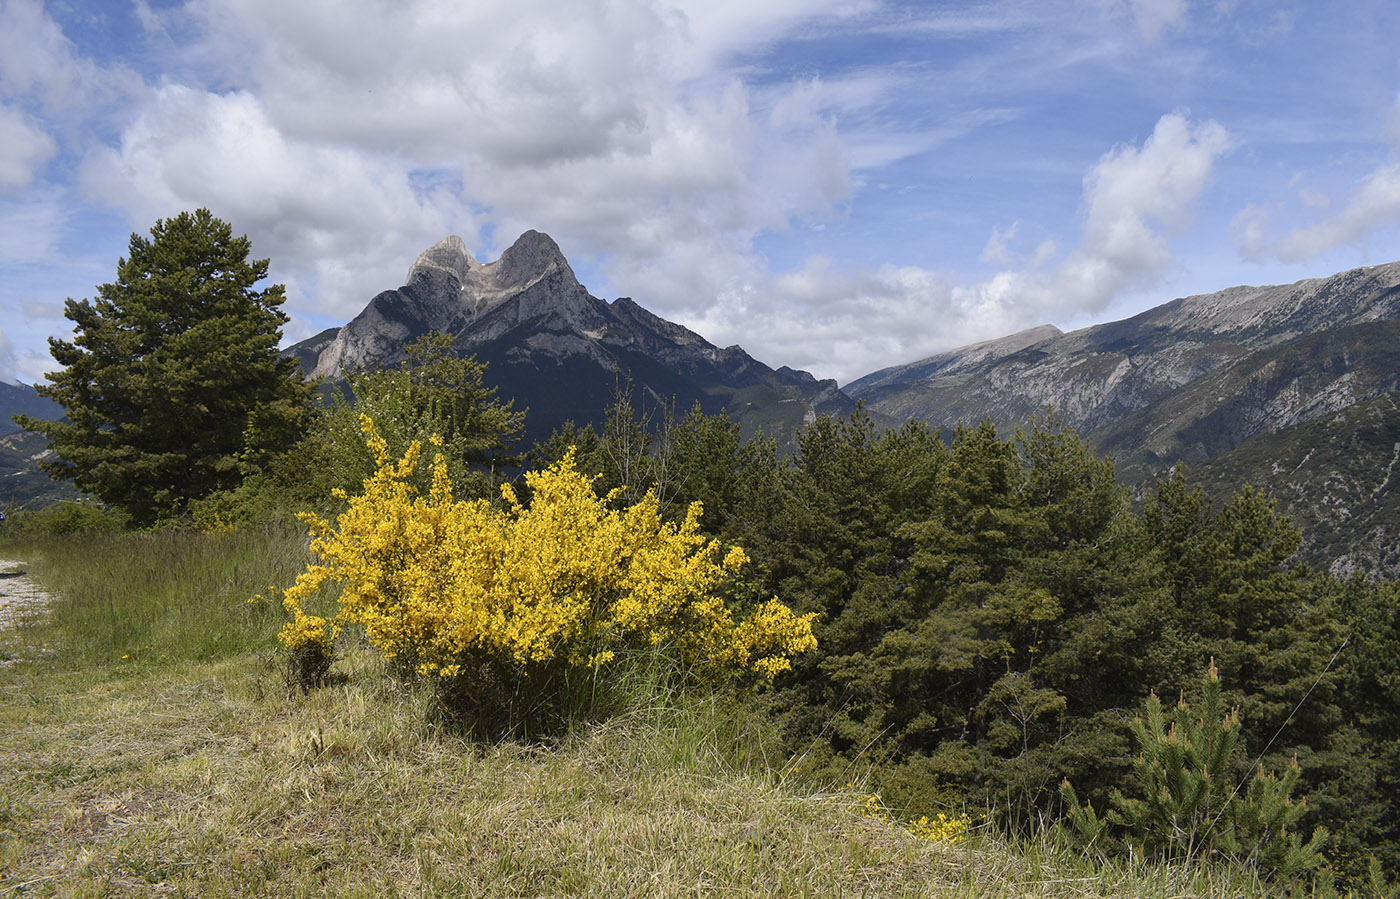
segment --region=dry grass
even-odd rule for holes
[[[859,794],[820,794],[791,783],[764,760],[760,725],[724,698],[656,695],[650,704],[549,748],[471,745],[430,725],[426,695],[394,685],[371,652],[354,648],[340,666],[348,681],[306,694],[288,689],[268,633],[265,649],[211,657],[170,657],[159,648],[39,655],[0,670],[0,896],[712,896],[931,897],[1240,896],[1253,889],[1217,872],[1156,867],[1095,867],[1042,845],[1010,849],[983,834],[956,844],[927,842],[866,816]]]
[[[949,845],[925,842],[862,815],[860,797],[811,795],[784,784],[777,775],[734,768],[729,714],[716,700],[620,718],[552,749],[472,746],[428,726],[423,697],[395,689],[364,656],[349,682],[305,695],[287,690],[277,672],[250,655],[214,663],[138,664],[68,672],[35,663],[0,672],[0,757],[5,805],[0,810],[0,890],[34,895],[529,896],[1159,896],[1231,894],[1185,872],[1092,870],[1059,858],[1009,851],[984,839]]]

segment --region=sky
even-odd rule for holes
[[[626,297],[722,346],[738,344],[769,365],[799,368],[844,383],[875,370],[1049,322],[1065,330],[1122,318],[1171,299],[1243,284],[1279,284],[1400,259],[1400,5],[1391,0],[998,0],[991,2],[860,0],[109,0],[0,0],[0,379],[33,383],[55,368],[46,338],[72,336],[62,306],[112,280],[133,232],[147,236],[157,220],[205,206],[251,239],[254,257],[271,259],[270,282],[287,286],[285,344],[349,321],[377,292],[399,286],[419,251],[457,233],[479,261],[492,261],[528,228],[551,234],[593,296]]]

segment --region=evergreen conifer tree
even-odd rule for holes
[[[254,289],[267,276],[269,260],[249,260],[249,239],[233,236],[230,225],[203,209],[156,222],[149,239],[133,233],[127,257],[118,261],[116,281],[98,286],[96,300],[67,301],[64,314],[75,324],[73,340],[50,339],[50,352],[60,366],[37,391],[62,405],[66,418],[55,422],[16,415],[17,424],[46,436],[58,458],[40,463],[46,472],[127,511],[139,526],[180,512],[190,500],[237,485],[245,474],[297,440],[307,420],[309,389],[298,377],[296,362],[278,355],[284,290],[280,284]]]

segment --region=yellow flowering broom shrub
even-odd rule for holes
[[[571,454],[547,470],[525,474],[531,500],[523,505],[510,485],[502,488],[503,504],[456,500],[441,453],[433,461],[431,489],[424,497],[410,484],[422,449],[416,442],[395,461],[367,416],[361,426],[378,468],[333,524],[309,514],[314,562],[282,596],[292,617],[280,637],[289,648],[330,640],[341,625],[360,624],[372,644],[399,666],[436,679],[448,710],[485,736],[553,727],[579,713],[599,688],[599,677],[628,650],[649,646],[667,646],[688,669],[717,677],[737,675],[769,680],[788,667],[791,655],[815,648],[810,615],[798,616],[774,598],[741,617],[719,596],[722,584],[748,560],[741,549],[727,549],[699,534],[699,503],[678,523],[663,521],[652,493],[626,510],[616,510],[575,467]],[[304,614],[302,602],[328,584],[340,587],[339,613],[328,621]]]

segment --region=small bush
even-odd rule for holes
[[[526,474],[531,503],[524,507],[509,486],[502,489],[503,504],[457,500],[440,452],[434,460],[430,495],[421,497],[412,482],[421,449],[416,442],[395,462],[367,416],[361,423],[378,468],[333,524],[308,514],[317,558],[285,593],[282,602],[293,617],[282,633],[282,642],[292,650],[316,638],[328,643],[342,624],[358,624],[389,661],[408,654],[419,674],[438,679],[438,694],[468,729],[486,737],[554,730],[570,720],[591,715],[607,686],[605,672],[635,651],[664,645],[686,669],[712,677],[769,680],[788,667],[790,656],[814,647],[810,616],[797,616],[775,599],[740,613],[721,598],[722,587],[748,561],[741,549],[726,549],[699,534],[699,504],[679,523],[664,523],[654,494],[619,512],[574,467],[572,454],[545,471]],[[338,614],[329,621],[306,615],[301,603],[329,583],[341,586]]]
[[[292,627],[283,629],[279,637],[288,650],[288,666],[287,671],[289,685],[299,687],[304,693],[326,684],[335,655],[333,645],[334,631],[328,634],[325,620],[318,616],[301,615],[297,618]]]
[[[1115,827],[1126,831],[1125,839],[1147,856],[1190,861],[1216,856],[1229,857],[1245,868],[1258,868],[1286,877],[1316,868],[1322,861],[1320,849],[1329,834],[1320,826],[1306,844],[1289,829],[1304,812],[1303,804],[1290,798],[1300,772],[1296,759],[1280,777],[1265,772],[1261,764],[1245,789],[1233,775],[1240,721],[1236,710],[1225,711],[1221,704],[1218,672],[1212,662],[1203,680],[1203,695],[1199,712],[1193,712],[1182,699],[1171,714],[1164,713],[1159,697],[1148,695],[1144,715],[1131,724],[1140,752],[1134,763],[1134,779],[1142,797],[1133,799],[1115,790],[1111,797],[1113,807],[1101,818],[1088,803],[1082,805],[1067,780],[1060,785],[1070,823],[1089,844],[1100,843]]]
[[[12,513],[5,523],[7,533],[11,536],[60,536],[74,534],[103,535],[120,533],[128,528],[129,518],[123,513],[89,501],[65,501],[56,503],[39,510],[24,510]]]

